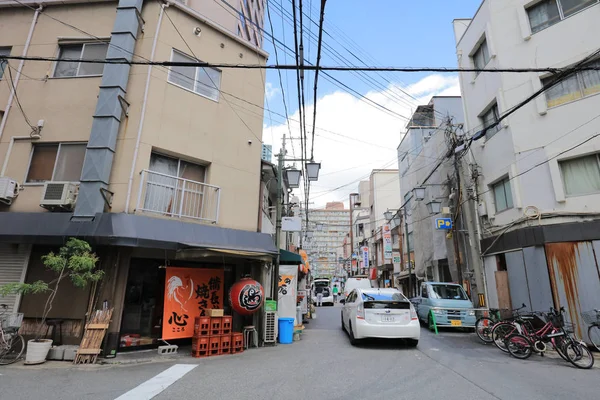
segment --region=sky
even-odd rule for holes
[[[454,74],[398,73],[370,73],[331,71],[327,77],[322,71],[318,79],[317,110],[314,149],[314,160],[322,163],[319,181],[311,183],[309,208],[320,208],[330,201],[347,201],[349,193],[356,191],[360,180],[368,179],[370,170],[380,168],[397,169],[397,150],[408,119],[418,104],[427,104],[432,95],[460,95],[458,77]],[[458,18],[472,18],[482,0],[327,0],[325,11],[321,66],[355,65],[411,67],[456,67],[456,59],[452,20]],[[264,119],[263,142],[273,145],[273,163],[281,146],[282,135],[287,135],[287,157],[300,158],[297,84],[295,71],[281,71],[281,85],[277,70],[267,70],[265,107],[273,112],[265,111]],[[293,64],[294,39],[291,18],[292,9],[291,0],[269,0],[272,25],[279,64]],[[304,22],[304,57],[314,64],[316,60],[320,0],[303,0]],[[308,137],[312,133],[314,71],[307,71],[305,75],[305,99]],[[265,33],[263,48],[270,54],[268,64],[276,64],[276,55],[271,37]],[[268,15],[265,15],[265,31],[271,33]],[[285,119],[284,97],[287,104],[288,125]],[[296,189],[293,193],[302,196],[301,189]],[[342,83],[335,84],[334,79]]]

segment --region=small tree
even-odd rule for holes
[[[74,238],[69,238],[66,244],[60,248],[58,253],[51,252],[41,257],[42,261],[47,268],[57,274],[57,277],[49,282],[45,282],[41,280],[31,283],[10,283],[0,287],[0,295],[17,294],[36,294],[49,292],[43,311],[42,317],[36,330],[35,340],[39,341],[42,335],[46,320],[52,308],[53,303],[59,288],[61,281],[67,278],[77,287],[82,288],[86,286],[90,283],[102,279],[104,272],[96,269],[96,263],[99,259],[92,251],[91,247],[86,241]]]

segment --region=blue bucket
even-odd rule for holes
[[[295,318],[279,318],[278,322],[279,334],[279,343],[284,344],[289,344],[293,343],[293,338],[294,326]]]

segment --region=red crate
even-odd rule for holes
[[[207,357],[209,354],[209,338],[207,337],[201,337],[199,338],[193,338],[192,341],[192,356],[195,357]]]
[[[221,349],[221,337],[219,336],[211,336],[209,339],[209,355],[212,356],[218,355],[222,354]]]
[[[194,327],[194,337],[208,336],[210,332],[210,328],[211,318],[209,317],[197,317],[195,318]]]
[[[223,335],[227,335],[231,334],[232,326],[232,316],[222,316],[221,321],[222,325],[221,326]]]
[[[233,332],[231,336],[231,354],[239,353],[243,351],[243,333],[237,333]]]
[[[221,349],[221,354],[230,354],[231,352],[231,339],[232,339],[230,334],[226,335],[222,335],[220,343]]]
[[[210,335],[221,335],[222,333],[222,317],[214,317],[210,318]]]

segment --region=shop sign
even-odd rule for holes
[[[362,248],[361,246],[363,266],[364,268],[368,268],[369,266],[369,249],[367,246],[363,246]]]
[[[400,252],[398,251],[393,251],[392,254],[392,260],[394,272],[398,272],[400,271],[401,259]]]
[[[383,234],[384,256],[384,263],[388,263],[392,261],[392,238],[390,226],[389,224],[385,224],[384,226],[383,224]]]
[[[199,316],[206,316],[206,309],[223,309],[223,287],[224,271],[220,269],[211,269],[166,267],[162,338],[166,340],[193,337],[194,319]]]

